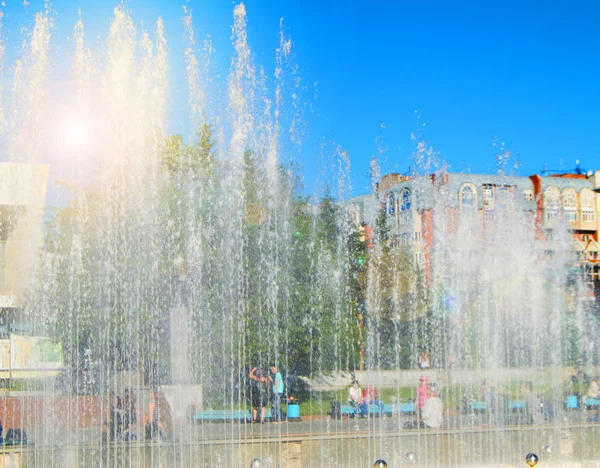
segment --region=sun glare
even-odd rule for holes
[[[76,115],[72,115],[63,119],[60,125],[60,137],[62,146],[66,149],[73,151],[82,151],[90,149],[91,135],[91,128],[88,120],[84,116]]]

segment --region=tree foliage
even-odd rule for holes
[[[49,261],[43,296],[49,327],[62,343],[69,372],[69,384],[76,392],[93,392],[97,384],[108,382],[116,371],[129,370],[142,372],[149,386],[172,381],[171,346],[173,338],[186,343],[190,383],[199,382],[205,387],[206,394],[227,398],[244,393],[241,384],[249,367],[276,364],[294,374],[307,376],[339,369],[359,368],[368,253],[357,231],[327,189],[317,204],[297,194],[298,180],[292,168],[269,166],[258,151],[247,150],[240,161],[218,157],[210,126],[203,124],[190,144],[177,135],[167,138],[159,155],[157,174],[147,190],[139,193],[122,174],[76,193],[72,201],[60,210],[49,226],[44,250]],[[184,314],[185,333],[174,336],[173,313]]]

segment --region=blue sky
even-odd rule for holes
[[[448,2],[421,0],[401,1],[246,0],[249,39],[256,61],[272,73],[280,18],[284,17],[285,30],[292,39],[301,78],[308,87],[304,97],[315,110],[304,117],[308,132],[301,161],[307,185],[310,189],[320,144],[329,149],[335,142],[347,150],[351,160],[354,194],[367,191],[369,160],[377,151],[376,137],[382,140],[381,172],[407,172],[414,145],[409,136],[416,131],[455,171],[496,172],[495,156],[502,142],[519,164],[518,175],[539,173],[546,163],[550,169],[573,169],[578,158],[583,168],[600,169],[599,143],[600,7],[596,2]],[[169,127],[175,133],[183,130],[186,114],[183,75],[183,51],[182,2],[134,0],[126,4],[137,23],[144,21],[150,30],[157,16],[163,16],[169,43],[173,104]],[[195,31],[199,39],[210,33],[216,50],[217,72],[226,78],[232,53],[230,37],[234,2],[213,0],[184,3],[193,9]],[[105,36],[115,2],[54,0],[57,21],[51,44],[58,54],[72,46],[68,40],[80,6],[88,37]],[[5,0],[4,36],[10,50],[21,42],[18,27],[31,24],[33,14],[43,3],[32,0],[26,9],[21,1]],[[312,98],[317,81],[317,98]]]

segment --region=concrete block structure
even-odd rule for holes
[[[41,251],[43,244],[43,218],[49,167],[35,164],[9,162],[0,164],[0,378],[4,382],[14,379],[36,378],[56,375],[62,366],[62,353],[60,345],[44,337],[32,336],[33,327],[28,322],[32,319],[23,317],[23,310],[29,288],[37,279],[41,262]]]
[[[42,222],[48,175],[48,166],[21,163],[0,163],[0,322],[10,320],[16,310],[22,306],[27,288],[33,278],[40,263],[40,250],[43,244],[43,227]]]

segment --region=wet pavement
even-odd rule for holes
[[[431,431],[431,429],[421,429],[411,428],[417,421],[415,416],[408,415],[387,417],[349,418],[337,420],[327,415],[310,417],[303,420],[280,423],[267,422],[260,424],[245,422],[206,422],[189,425],[179,429],[179,434],[182,439],[203,440],[227,440],[252,438],[307,437],[359,432],[364,433],[371,432],[375,437],[378,432],[408,434],[419,431]],[[437,430],[467,431],[524,429],[533,426],[525,423],[526,415],[518,410],[507,415],[505,424],[492,424],[485,413],[457,414],[446,415],[442,427]],[[559,409],[554,419],[537,426],[544,427],[566,427],[574,425],[600,425],[596,423],[586,423],[587,419],[596,415],[597,411],[593,410],[589,411],[579,410],[567,412]]]

